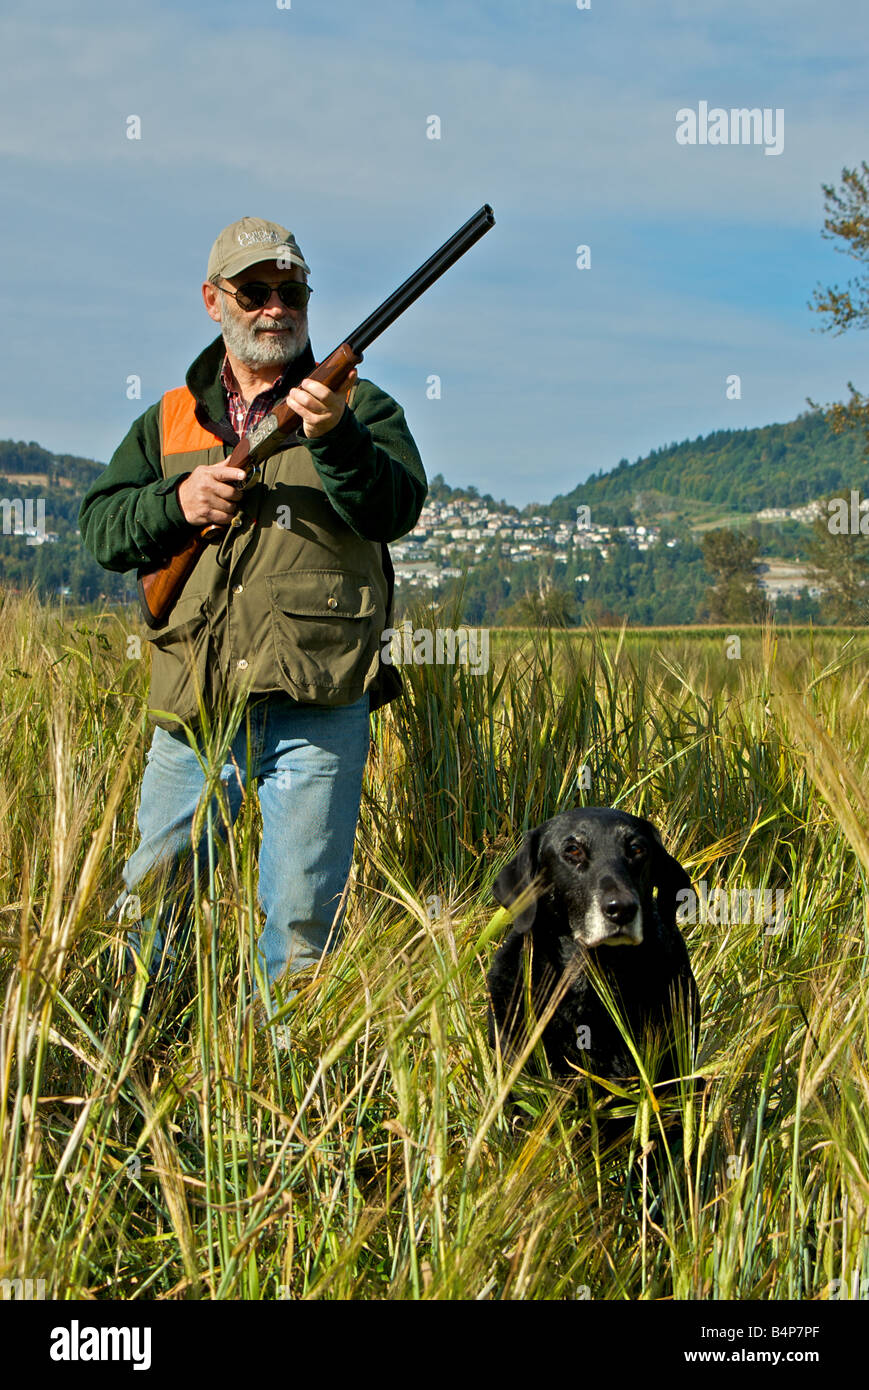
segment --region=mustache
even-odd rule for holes
[[[295,325],[292,320],[284,320],[264,319],[253,322],[252,329],[253,332],[274,330],[287,331],[292,331]]]

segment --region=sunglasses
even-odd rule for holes
[[[246,312],[262,308],[269,302],[273,293],[277,293],[284,306],[291,309],[301,309],[306,306],[312,292],[311,287],[306,284],[295,281],[287,281],[277,285],[269,285],[263,282],[254,281],[243,284],[236,292],[219,285],[220,291],[235,298],[240,308]]]

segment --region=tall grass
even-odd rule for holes
[[[3,761],[0,779],[2,1006],[0,1013],[0,1278],[43,1279],[52,1298],[817,1298],[857,1296],[869,1275],[869,1131],[867,1127],[867,807],[866,634],[743,632],[741,657],[728,659],[723,634],[513,634],[493,644],[493,667],[482,676],[449,665],[405,668],[405,696],[375,716],[344,940],[339,951],[306,977],[274,1028],[263,1028],[252,1000],[259,814],[254,790],[197,888],[195,929],[183,972],[145,999],[145,979],[122,976],[124,927],[107,916],[136,837],[135,814],[146,739],[147,659],[127,655],[138,619],[120,610],[84,618],[43,607],[31,596],[4,598],[0,613]],[[698,1090],[682,1086],[683,1150],[662,1185],[648,1154],[664,1147],[655,1096],[639,1082],[632,1093],[635,1135],[604,1150],[594,1115],[538,1067],[508,1069],[486,1044],[485,969],[507,919],[494,911],[490,883],[529,825],[577,804],[612,804],[652,818],[696,882],[787,890],[784,930],[753,922],[700,922],[685,929],[703,1004]]]

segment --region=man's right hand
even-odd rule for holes
[[[177,496],[186,521],[192,525],[205,525],[209,524],[228,525],[238,506],[242,493],[240,485],[245,479],[245,473],[237,467],[224,463],[197,466],[177,488]]]

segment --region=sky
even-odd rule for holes
[[[865,389],[865,337],[825,334],[809,306],[815,287],[848,282],[856,267],[823,238],[824,185],[869,156],[869,26],[858,0],[621,0],[439,0],[195,0],[170,6],[151,0],[6,1],[0,29],[5,74],[0,97],[0,164],[4,192],[0,436],[107,462],[137,415],[175,385],[214,334],[200,292],[210,245],[222,227],[244,215],[266,217],[292,229],[311,268],[310,328],[314,353],[322,358],[486,201],[497,225],[367,351],[361,371],[402,403],[428,472],[521,506],[566,492],[592,473],[706,432],[791,420],[814,401],[845,399],[849,379]],[[681,143],[676,136],[705,107],[768,111],[770,139],[759,143]]]

